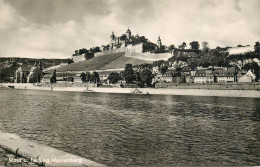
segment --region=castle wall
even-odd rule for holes
[[[171,57],[174,56],[170,53],[159,53],[157,54],[148,52],[140,53],[130,52],[126,52],[125,56],[130,57],[131,57],[144,60],[156,61],[161,60],[167,60]]]
[[[127,46],[127,52],[129,52],[142,53],[143,51],[143,43],[139,43],[141,44],[131,45],[132,44],[128,45]]]
[[[95,53],[94,57],[102,56],[104,55],[117,53],[121,52],[125,52],[125,56],[130,57],[131,57],[144,60],[154,61],[163,60],[167,60],[174,55],[172,54],[174,53],[162,53],[154,54],[156,53],[144,52],[143,54],[143,45],[141,42],[140,44],[134,45],[127,45],[127,47],[123,47],[116,49],[109,50],[101,52]]]
[[[94,54],[95,57],[102,56],[104,55],[117,53],[122,52],[126,52],[127,48],[123,47],[121,48],[110,50],[105,51],[101,52],[98,52]]]

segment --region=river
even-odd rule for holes
[[[54,147],[67,152],[87,158],[106,165],[143,165],[147,166],[156,165],[216,165],[221,166],[234,165],[260,165],[260,98],[210,97],[188,96],[153,95],[126,94],[87,93],[71,92],[56,92],[50,91],[28,90],[0,89],[0,131],[14,133],[31,140]]]

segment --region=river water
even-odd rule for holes
[[[1,100],[0,107],[0,130],[4,132],[15,133],[25,138],[44,144],[108,165],[143,165],[147,166],[156,165],[245,165],[260,165],[260,98],[250,98],[212,97],[183,96],[153,95],[115,94],[60,92],[28,90],[0,89]]]

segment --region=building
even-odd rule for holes
[[[185,75],[185,82],[188,83],[194,83],[194,76],[189,75]]]
[[[53,78],[53,74],[51,73],[49,74],[45,74],[41,81],[41,83],[51,83],[51,79]]]
[[[27,81],[27,77],[30,73],[30,71],[31,67],[28,67],[23,65],[17,69],[15,73],[15,83],[27,83],[28,79]]]
[[[41,63],[39,63],[39,67],[36,63],[34,66],[29,66],[23,65],[18,68],[15,72],[14,82],[17,83],[31,83],[40,82],[41,78],[42,69],[41,68]]]
[[[249,70],[246,74],[238,78],[238,82],[242,83],[246,83],[253,82],[255,81],[256,75],[251,72],[253,71]]]
[[[214,76],[212,70],[200,70],[196,71],[196,73],[194,77],[194,83],[214,83],[215,79],[214,81]]]
[[[162,43],[160,37],[161,36],[159,36],[156,43],[157,47],[160,48],[162,47]]]
[[[167,71],[165,74],[160,77],[160,81],[163,82],[173,82],[173,79],[174,75],[172,71]]]
[[[77,83],[82,83],[81,74],[80,75],[79,73],[75,75],[74,78],[74,82]]]
[[[233,82],[237,82],[237,69],[233,67],[225,67],[227,68],[223,68],[215,71],[216,78],[216,82],[223,83]]]

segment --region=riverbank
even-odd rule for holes
[[[16,157],[15,154],[7,150],[2,148],[1,146],[0,149],[0,166],[5,166],[20,167],[36,167],[40,166],[32,162],[12,162],[8,160],[14,158],[16,158],[14,157],[19,158],[23,158],[21,157]]]
[[[107,93],[116,93],[137,94],[145,94],[166,95],[177,95],[198,96],[213,96],[234,97],[247,97],[260,98],[260,90],[239,90],[229,89],[225,90],[221,89],[184,89],[178,88],[180,89],[166,88],[112,88],[90,87],[91,88],[83,87],[60,87],[50,86],[52,87],[37,86],[33,84],[17,84],[11,83],[9,84],[5,83],[7,84],[2,84],[3,87],[7,87],[17,89],[41,90],[60,91],[82,92],[86,92]]]
[[[0,147],[3,151],[2,150],[3,155],[0,156],[7,157],[7,161],[6,162],[6,158],[4,158],[3,163],[8,166],[10,164],[20,165],[23,166],[30,165],[34,165],[35,166],[37,164],[41,166],[98,166],[103,167],[104,165],[95,162],[75,155],[58,150],[54,148],[43,145],[40,144],[20,137],[14,134],[6,133],[0,133]],[[4,155],[7,153],[13,153],[11,154]],[[7,150],[9,151],[4,151]]]

